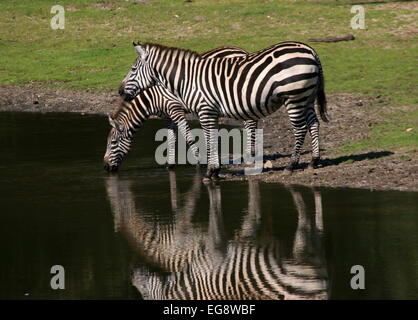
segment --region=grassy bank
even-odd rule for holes
[[[372,109],[379,114],[381,106],[410,106],[407,112],[394,111],[385,115],[385,121],[371,128],[373,140],[344,144],[344,152],[372,147],[379,148],[405,148],[409,150],[418,144],[418,108],[418,96],[416,92],[418,77],[418,2],[395,2],[362,4],[366,10],[366,30],[352,30],[350,26],[352,1],[289,1],[195,0],[189,4],[179,0],[128,0],[97,1],[77,0],[58,1],[54,0],[2,0],[0,4],[0,46],[1,50],[0,75],[0,84],[21,85],[33,83],[46,87],[69,88],[81,90],[90,89],[101,91],[115,90],[128,69],[135,55],[130,44],[133,40],[150,41],[202,51],[221,45],[235,45],[254,51],[281,41],[294,40],[305,42],[310,38],[355,34],[356,40],[347,42],[311,44],[318,52],[324,65],[327,91],[337,93],[351,93],[368,97],[382,96],[381,101]],[[50,26],[51,6],[61,4],[66,10],[65,30],[53,30]]]

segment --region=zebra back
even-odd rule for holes
[[[228,57],[232,57],[243,56],[248,54],[248,52],[238,47],[230,46],[221,46],[203,53],[201,54],[201,58],[204,59],[219,58]]]

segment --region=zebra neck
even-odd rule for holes
[[[182,98],[184,88],[192,88],[199,71],[198,69],[201,58],[196,52],[175,48],[162,48],[156,47],[151,50],[153,57],[148,58],[152,67],[157,73],[157,77],[164,87],[171,91],[176,93]]]
[[[124,111],[121,115],[124,119],[124,121],[129,129],[131,134],[135,133],[138,129],[142,127],[143,123],[149,118],[150,114],[149,110],[143,106],[137,98],[133,99],[126,107]]]

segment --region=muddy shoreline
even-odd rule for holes
[[[293,137],[289,121],[283,109],[260,121],[260,126],[264,131],[264,148],[265,168],[261,174],[253,176],[244,176],[242,166],[228,166],[222,169],[226,180],[256,179],[267,182],[278,182],[286,184],[297,184],[311,186],[345,187],[362,188],[377,190],[387,190],[418,191],[418,153],[410,153],[406,156],[404,150],[390,150],[374,149],[357,152],[353,154],[341,154],[339,148],[343,142],[356,140],[369,137],[370,131],[372,126],[384,120],[383,114],[390,111],[390,104],[381,107],[379,114],[373,112],[372,107],[383,101],[379,96],[365,100],[348,94],[328,95],[328,111],[331,119],[330,123],[321,123],[320,128],[322,167],[312,171],[307,168],[310,160],[310,139],[307,135],[299,168],[290,176],[284,174],[284,169],[289,159],[293,144]],[[106,114],[115,110],[118,104],[119,98],[117,92],[105,93],[90,91],[76,91],[60,89],[48,89],[31,86],[20,87],[14,86],[0,86],[0,111],[37,112],[73,112],[83,114]],[[237,122],[225,119],[222,123],[237,124]]]

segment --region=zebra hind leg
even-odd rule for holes
[[[296,106],[289,103],[286,107],[293,129],[294,136],[295,142],[293,150],[289,164],[286,166],[285,171],[287,174],[292,173],[297,166],[298,165],[301,151],[308,128],[307,129],[307,124],[305,114],[305,106]]]
[[[199,119],[204,132],[206,142],[207,156],[207,171],[204,178],[204,181],[207,181],[211,179],[217,179],[219,176],[220,167],[218,149],[218,115],[202,111],[199,115]]]
[[[314,105],[312,104],[309,109],[307,115],[307,121],[309,132],[311,137],[312,151],[312,159],[309,165],[309,167],[313,169],[317,168],[320,164],[320,160],[319,137],[319,122],[315,112]]]
[[[258,123],[257,120],[246,120],[248,121],[244,121],[244,129],[246,132],[246,140],[247,138],[245,149],[246,147],[245,152],[247,156],[254,157],[255,155],[255,149],[256,131]]]

